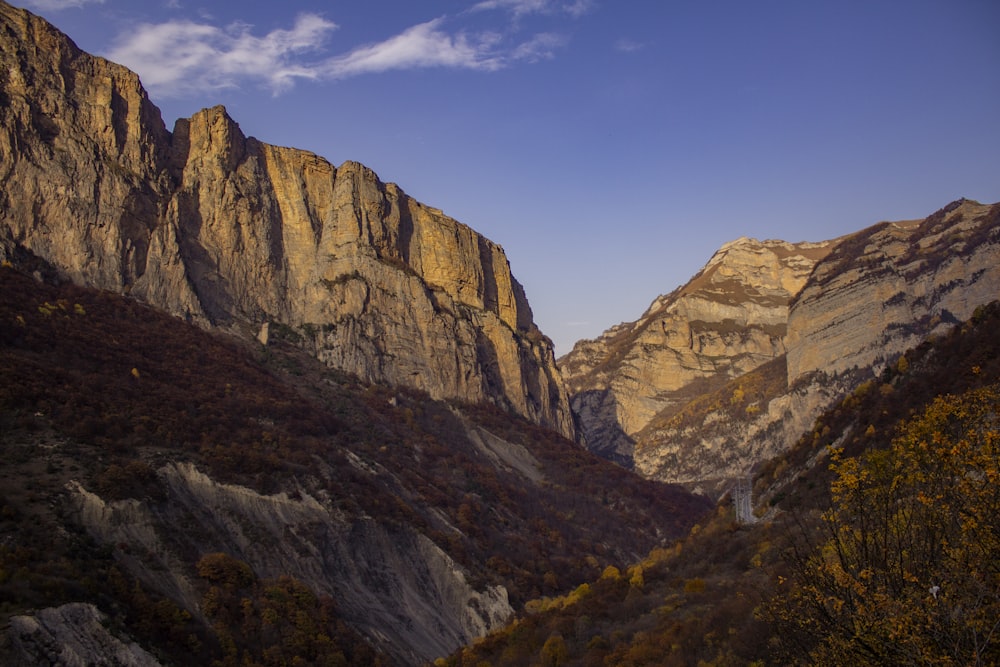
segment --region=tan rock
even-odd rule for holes
[[[573,404],[590,436],[634,446],[633,464],[643,476],[685,484],[710,494],[720,494],[759,462],[783,452],[799,438],[823,411],[863,381],[876,376],[902,352],[972,316],[977,307],[1000,298],[1000,206],[960,200],[922,221],[882,223],[825,245],[813,269],[782,282],[767,262],[745,261],[755,252],[740,249],[732,262],[720,252],[688,286],[657,301],[642,321],[668,321],[656,311],[668,308],[672,319],[663,327],[660,346],[647,326],[640,336],[632,332],[639,325],[622,325],[604,339],[580,344],[574,352],[582,377],[592,379],[592,388],[580,391],[581,379],[570,377]],[[798,291],[786,306],[765,308],[758,297],[769,284]],[[606,353],[623,334],[643,343],[625,347],[616,357]],[[733,302],[746,301],[746,320],[734,318]],[[785,337],[768,338],[763,334],[782,331],[782,317],[788,317]],[[724,290],[711,288],[721,280],[716,275],[735,280]],[[769,341],[775,357],[771,363],[758,363],[768,352]],[[745,281],[758,287],[741,291],[741,275],[753,276]],[[671,361],[658,367],[655,353]],[[646,413],[659,409],[642,427]],[[731,330],[742,331],[738,339],[731,338]],[[731,323],[727,334],[719,322]],[[716,267],[715,276],[707,275],[709,267]]]
[[[783,339],[790,300],[804,284],[816,261],[827,253],[832,243],[790,243],[742,238],[724,245],[689,283],[670,294],[659,297],[637,322],[619,325],[595,340],[578,343],[572,352],[559,360],[571,394],[571,399],[588,446],[627,464],[635,438],[656,415],[684,405],[696,394],[749,371],[784,353]]]
[[[947,327],[970,318],[976,307],[1000,297],[1000,207],[962,199],[925,220],[902,223],[882,223],[848,238],[821,264],[790,310],[787,341],[789,382],[816,371],[835,375],[853,368],[880,370],[885,364],[941,327]]]
[[[502,248],[439,211],[419,203],[357,162],[336,167],[310,152],[267,145],[245,135],[222,107],[203,110],[168,132],[133,72],[81,52],[63,35],[39,18],[0,2],[3,49],[0,53],[0,151],[5,157],[0,168],[0,238],[30,250],[77,283],[124,292],[203,325],[244,330],[255,336],[266,321],[298,328],[320,359],[369,380],[417,387],[437,398],[490,401],[571,437],[575,433],[566,394],[554,362],[551,342],[536,329],[524,291],[513,277]]]

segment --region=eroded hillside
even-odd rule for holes
[[[708,505],[681,490],[643,480],[593,456],[557,434],[488,406],[444,403],[419,392],[373,385],[330,369],[281,338],[295,332],[276,328],[268,346],[212,334],[129,299],[68,285],[52,286],[11,268],[0,268],[0,415],[5,461],[2,471],[2,582],[8,615],[70,602],[91,602],[152,650],[179,662],[225,655],[228,645],[214,624],[233,622],[213,600],[220,595],[266,599],[269,586],[302,587],[314,601],[312,620],[348,654],[388,656],[394,664],[416,664],[436,657],[504,623],[526,600],[575,586],[610,564],[621,565],[683,533]],[[236,580],[227,588],[199,563],[210,554],[224,554]],[[250,643],[238,647],[252,657],[269,646]]]

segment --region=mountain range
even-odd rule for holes
[[[0,481],[0,583],[4,617],[0,653],[9,664],[352,664],[518,664],[578,652],[578,664],[620,664],[656,615],[683,625],[696,610],[670,592],[682,571],[685,600],[696,600],[708,579],[759,596],[783,570],[777,547],[782,513],[823,504],[828,450],[854,442],[859,457],[872,438],[857,439],[861,415],[887,430],[915,411],[897,392],[924,397],[946,349],[983,384],[1000,380],[995,362],[975,358],[958,338],[992,350],[989,304],[1000,295],[1000,206],[959,199],[920,221],[884,222],[830,241],[803,243],[742,238],[724,245],[688,283],[656,299],[636,321],[617,325],[557,361],[500,246],[352,161],[336,167],[318,155],[247,138],[222,106],[203,110],[168,129],[134,72],[85,52],[41,18],[0,1],[0,435],[5,454]],[[570,611],[596,589],[636,625],[609,629],[595,606],[583,620]],[[729,656],[766,656],[768,644],[747,640],[762,628],[731,621]],[[722,600],[700,606],[708,619],[730,618]],[[699,551],[710,552],[719,572],[698,571]],[[736,522],[737,494],[751,495]],[[479,657],[469,646],[492,632]],[[728,551],[721,535],[740,534]],[[862,413],[877,402],[883,417]]]

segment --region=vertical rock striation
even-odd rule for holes
[[[149,100],[134,72],[82,52],[64,35],[36,16],[0,3],[0,254],[13,256],[15,248],[28,249],[77,283],[127,293],[200,324],[256,332],[267,322],[294,328],[323,361],[369,380],[416,387],[436,397],[490,402],[572,437],[574,430],[567,397],[555,365],[551,342],[538,331],[522,288],[513,277],[502,248],[436,209],[425,206],[354,161],[336,168],[319,156],[300,150],[271,146],[246,136],[221,107],[204,110],[166,130],[158,110]]]

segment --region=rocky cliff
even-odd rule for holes
[[[657,298],[638,321],[614,327],[595,340],[581,341],[559,362],[571,394],[572,405],[588,447],[619,462],[630,464],[635,437],[656,415],[670,415],[692,399],[783,354],[789,303],[804,285],[815,263],[828,253],[833,243],[791,243],[743,238],[723,246],[694,278],[681,288]]]
[[[975,309],[1000,297],[1000,205],[986,205],[960,199],[922,221],[879,224],[846,238],[816,269],[791,308],[788,324],[788,377],[791,382],[816,371],[837,375],[854,368],[879,371],[896,357],[929,336],[970,318]]]
[[[628,434],[634,445],[635,470],[651,478],[682,483],[709,492],[723,491],[731,479],[745,475],[754,464],[787,450],[823,410],[865,381],[878,376],[906,350],[972,316],[977,307],[1000,298],[1000,207],[960,199],[922,221],[881,223],[841,239],[812,247],[814,265],[787,284],[783,310],[774,312],[773,362],[739,368],[734,361],[726,375],[716,375],[716,382],[697,384]],[[626,355],[602,372],[613,378],[632,371],[635,364]],[[616,386],[616,404],[645,399],[650,394],[634,387],[628,394]],[[573,405],[586,407],[581,381],[569,374]],[[753,262],[738,267],[737,271],[760,274]],[[754,341],[753,332],[732,335],[741,342]],[[673,369],[663,369],[670,379],[685,375]],[[606,422],[588,430],[592,434],[609,428]],[[730,290],[736,301],[753,300]],[[684,330],[683,323],[673,325],[671,331]],[[691,284],[705,280],[701,274]],[[592,369],[585,378],[597,376]]]
[[[26,248],[76,283],[126,293],[192,321],[252,334],[279,324],[328,364],[370,380],[418,388],[437,398],[489,401],[569,436],[574,432],[567,397],[554,363],[551,342],[536,329],[524,291],[512,275],[502,248],[439,211],[419,203],[360,164],[348,162],[338,168],[309,152],[271,146],[246,136],[221,107],[205,110],[168,130],[132,71],[80,51],[68,38],[37,17],[0,2],[0,252],[9,257]]]

